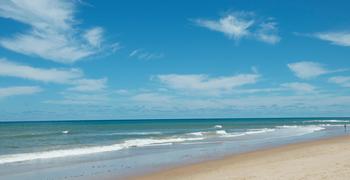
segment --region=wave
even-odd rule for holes
[[[271,132],[275,131],[275,129],[268,128],[264,128],[262,129],[250,129],[246,131],[241,133],[237,132],[228,132],[225,130],[207,131],[202,132],[198,132],[188,133],[188,135],[199,136],[203,136],[207,138],[212,137],[237,137],[246,135],[255,134]]]
[[[325,127],[339,127],[344,125],[342,124],[321,124],[318,126]]]
[[[349,123],[350,121],[350,120],[310,120],[306,121],[302,121],[305,122],[312,122],[327,123]]]
[[[292,131],[294,135],[303,135],[312,133],[318,131],[324,130],[325,128],[324,126],[316,125],[308,125],[304,126],[294,125],[285,125],[281,126],[277,126],[275,127],[281,130],[290,130]]]
[[[220,129],[224,126],[220,125],[215,125],[214,128],[219,129]]]
[[[205,132],[195,132],[191,133],[187,133],[190,135],[199,136],[203,136]]]
[[[163,133],[161,132],[153,131],[155,132],[119,132],[111,133],[108,135],[159,135]]]
[[[271,132],[275,131],[275,129],[268,128],[265,128],[261,129],[252,129],[245,133],[248,134],[257,134]]]
[[[224,130],[218,130],[217,129],[216,134],[221,135],[227,135],[228,133]]]
[[[140,147],[152,145],[155,145],[167,143],[169,144],[182,142],[189,141],[196,141],[205,139],[202,137],[193,138],[177,137],[176,137],[172,137],[174,138],[155,139],[138,139],[128,140],[123,143],[127,146],[125,147]]]
[[[41,137],[54,136],[62,134],[66,134],[70,132],[68,131],[64,130],[66,131],[59,131],[43,132],[32,132],[16,134],[17,133],[11,134],[0,135],[0,138],[31,138]]]
[[[0,164],[12,163],[26,161],[42,159],[61,158],[61,157],[74,156],[87,155],[91,154],[108,152],[117,151],[129,148],[139,147],[158,146],[165,146],[172,145],[177,143],[182,144],[200,143],[211,142],[202,140],[210,139],[217,140],[214,138],[231,138],[243,136],[250,136],[267,133],[272,133],[267,135],[275,137],[295,136],[307,134],[323,130],[328,126],[335,126],[331,124],[322,124],[320,125],[292,125],[276,126],[272,128],[248,129],[242,132],[232,132],[221,129],[220,130],[204,131],[194,132],[164,137],[154,138],[156,137],[142,138],[130,139],[122,141],[119,143],[110,145],[87,147],[83,147],[70,149],[66,149],[47,151],[28,153],[14,154],[4,155],[0,155]],[[119,132],[125,134],[132,134],[142,135],[149,134],[162,134],[159,132]]]
[[[76,156],[92,154],[99,153],[115,151],[135,147],[155,146],[164,145],[171,145],[174,143],[178,143],[188,141],[194,141],[201,140],[205,139],[200,137],[194,138],[182,138],[172,137],[174,138],[154,139],[149,138],[147,139],[137,139],[127,140],[122,143],[110,145],[90,147],[86,147],[70,149],[56,150],[39,152],[18,154],[4,155],[0,156],[0,164],[12,163],[17,162],[28,161],[32,160],[45,159],[58,158],[70,156]]]
[[[225,137],[236,137],[248,135],[257,134],[266,133],[275,131],[275,129],[269,128],[263,128],[261,129],[250,129],[245,132],[241,133],[228,133],[225,131],[226,132],[221,132],[221,134]]]

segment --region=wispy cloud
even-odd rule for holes
[[[132,51],[129,55],[129,57],[136,57],[136,58],[141,60],[145,60],[160,59],[164,57],[164,54],[162,53],[154,53],[148,52],[142,49],[136,49]]]
[[[78,91],[95,91],[105,89],[107,80],[106,78],[100,79],[88,79],[84,78],[84,74],[82,70],[78,69],[58,69],[54,68],[48,69],[32,67],[27,65],[20,64],[9,61],[5,59],[0,59],[0,76],[14,77],[32,80],[39,81],[47,83],[54,83],[65,84],[75,86],[69,89],[71,90]]]
[[[27,0],[9,0],[9,1],[0,1],[0,17],[7,18],[29,25],[30,29],[24,32],[15,34],[11,37],[4,37],[0,38],[0,45],[10,50],[20,53],[33,56],[38,56],[42,58],[64,63],[72,63],[95,54],[101,51],[101,44],[103,41],[103,29],[100,27],[95,27],[85,30],[81,30],[75,26],[80,22],[75,19],[74,15],[76,10],[76,1],[62,0],[39,0],[35,1]]]
[[[119,89],[115,91],[116,94],[121,95],[125,95],[129,94],[129,91],[126,89]]]
[[[184,75],[178,74],[168,74],[166,75],[158,75],[152,78],[159,81],[163,84],[170,88],[178,90],[188,91],[192,92],[210,94],[218,94],[229,91],[237,87],[243,86],[249,84],[253,84],[257,82],[260,76],[259,74],[241,74],[233,76],[211,77],[207,75],[203,74],[188,74]]]
[[[83,75],[82,71],[78,69],[49,69],[37,68],[26,65],[16,63],[9,61],[5,59],[0,59],[0,75],[3,76],[15,77],[33,80],[45,82],[58,83],[67,83],[73,80],[74,79],[81,78]]]
[[[193,21],[198,25],[207,28],[211,30],[216,31],[223,33],[228,37],[237,41],[243,38],[253,38],[267,43],[274,44],[279,42],[281,38],[278,36],[278,32],[277,23],[270,18],[264,21],[259,21],[253,13],[243,12],[235,12],[226,15],[217,20],[199,19]]]
[[[336,77],[332,77],[328,79],[329,82],[337,84],[344,87],[350,87],[350,76],[334,76]]]
[[[296,76],[302,79],[310,79],[315,78],[321,75],[330,73],[335,71],[331,71],[325,68],[324,65],[323,65],[319,63],[308,61],[303,61],[299,62],[287,64],[288,67],[295,75]]]
[[[172,96],[159,94],[157,93],[141,93],[136,95],[135,95],[131,97],[131,100],[140,102],[155,103],[163,102],[164,103],[171,102],[172,98]]]
[[[267,43],[274,44],[278,43],[281,39],[278,35],[277,23],[275,22],[265,22],[260,24],[258,29],[255,35],[257,39],[261,40],[262,41]]]
[[[266,94],[262,96],[249,96],[227,97],[202,97],[194,96],[189,98],[188,96],[172,96],[160,93],[144,93],[138,94],[132,97],[129,104],[145,111],[141,111],[144,113],[150,112],[157,113],[163,112],[184,113],[188,113],[192,115],[196,112],[202,114],[213,112],[216,116],[218,112],[231,116],[232,112],[236,112],[241,115],[248,117],[255,116],[263,114],[269,116],[280,116],[282,113],[292,115],[299,112],[308,113],[315,115],[319,115],[320,112],[339,112],[339,106],[346,107],[350,107],[350,98],[347,96],[340,96],[328,94],[312,93],[306,93],[303,90],[303,93],[297,93],[296,95]]]
[[[103,34],[104,30],[100,27],[94,27],[94,28],[87,30],[84,35],[83,35],[85,39],[89,42],[89,44],[95,47],[100,47],[103,40]]]
[[[254,20],[246,14],[244,13],[240,13],[236,14],[230,14],[220,18],[219,20],[215,20],[199,19],[195,20],[195,23],[200,26],[205,27],[212,30],[224,33],[226,35],[230,38],[232,38],[238,40],[245,36],[248,36],[250,33],[249,28],[254,24]]]
[[[281,84],[281,86],[286,88],[290,89],[299,93],[310,93],[315,92],[316,88],[316,87],[312,85],[307,83],[297,82],[293,82],[289,83],[285,83]]]
[[[11,96],[24,95],[28,95],[38,93],[42,91],[43,90],[39,87],[35,86],[15,86],[13,87],[6,87],[0,88],[0,98],[3,98]]]
[[[79,79],[74,81],[75,86],[71,88],[67,89],[69,90],[74,91],[81,91],[88,92],[99,91],[105,89],[107,86],[107,78],[104,78],[100,79]]]
[[[350,34],[349,30],[348,32],[342,31],[344,32],[324,32],[312,34],[314,35],[312,36],[322,40],[330,42],[332,44],[342,46],[350,46]]]
[[[88,93],[88,94],[72,92],[63,92],[62,95],[63,97],[59,99],[53,100],[47,100],[43,102],[46,103],[50,104],[77,105],[82,105],[86,106],[93,105],[100,105],[105,104],[110,100],[107,93]]]

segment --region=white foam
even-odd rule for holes
[[[215,125],[214,128],[219,129],[220,129],[224,126],[220,125]]]
[[[311,120],[307,121],[303,121],[306,122],[313,122],[328,123],[349,123],[350,121],[350,120]]]
[[[227,135],[228,133],[224,130],[218,130],[217,129],[216,134],[221,135]]]
[[[245,133],[225,133],[227,134],[223,134],[222,137],[238,137],[246,135]]]
[[[318,126],[325,127],[339,127],[344,125],[341,124],[321,124]]]
[[[249,129],[248,131],[240,133],[235,132],[233,133],[228,133],[224,130],[221,130],[215,132],[223,137],[237,137],[246,135],[257,134],[271,132],[275,131],[275,129],[265,128],[261,129]]]
[[[271,132],[275,131],[275,129],[268,128],[264,128],[262,129],[252,129],[246,132],[246,134],[257,134]]]
[[[204,134],[204,132],[192,132],[194,133],[189,133],[189,135],[199,136],[203,136]]]
[[[123,143],[128,147],[141,147],[149,145],[154,145],[168,143],[176,143],[180,142],[189,141],[203,140],[205,138],[199,138],[201,137],[195,138],[185,138],[177,137],[179,138],[174,137],[174,138],[155,139],[138,139],[128,140]]]
[[[179,138],[173,137],[175,138],[154,139],[148,138],[150,139],[139,139],[127,140],[122,143],[118,144],[109,145],[103,146],[87,147],[70,149],[58,150],[40,152],[28,153],[17,154],[5,155],[0,156],[0,164],[12,163],[17,162],[28,161],[32,160],[45,159],[58,158],[70,156],[75,156],[86,155],[90,154],[107,152],[116,151],[128,148],[135,147],[153,146],[160,145],[170,145],[174,143],[189,141],[203,140],[204,138],[199,137],[195,138]]]
[[[70,132],[67,130],[63,131],[62,130],[62,134],[68,134]]]
[[[224,130],[217,130],[215,131],[199,132],[188,133],[189,135],[196,136],[200,136],[205,138],[220,137],[233,137],[240,136],[240,133],[228,133]]]
[[[318,125],[308,125],[304,126],[292,125],[288,126],[290,125],[285,125],[283,126],[276,126],[276,128],[283,130],[283,129],[286,130],[291,130],[294,134],[295,135],[303,135],[311,133],[318,131],[324,130],[325,128],[325,127]]]
[[[34,160],[41,159],[47,159],[64,157],[69,156],[85,155],[90,154],[103,152],[116,151],[124,148],[121,144],[113,144],[115,145],[106,146],[102,146],[83,148],[68,149],[62,150],[57,150],[40,152],[28,153],[5,155],[0,156],[0,164],[12,163],[17,162]]]
[[[119,132],[111,133],[108,135],[158,135],[163,133],[155,131],[153,132]]]
[[[103,146],[85,147],[70,149],[57,150],[38,152],[17,154],[7,155],[0,155],[0,164],[10,163],[34,160],[43,159],[59,158],[63,157],[72,156],[86,155],[90,154],[107,152],[116,151],[128,148],[136,147],[157,146],[171,145],[175,143],[179,143],[204,142],[200,141],[208,138],[219,137],[225,138],[232,137],[238,137],[247,135],[252,136],[256,134],[269,133],[277,133],[272,135],[275,137],[280,135],[285,136],[295,136],[307,134],[323,130],[328,126],[334,126],[331,124],[323,124],[319,125],[291,125],[277,126],[273,128],[249,129],[244,132],[228,132],[224,130],[209,131],[199,132],[195,132],[179,135],[181,136],[173,136],[166,138],[143,138],[126,140],[117,144],[107,145]],[[141,132],[144,133],[157,133],[155,132]],[[65,133],[64,131],[61,133]],[[68,131],[66,133],[70,133]]]

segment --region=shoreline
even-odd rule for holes
[[[22,125],[5,125],[11,128],[16,127],[17,133],[13,134],[10,130],[6,134],[16,137],[9,142],[3,137],[5,144],[11,145],[13,141],[22,146],[14,153],[10,147],[1,151],[9,154],[0,157],[0,173],[2,178],[7,179],[107,179],[118,179],[143,178],[180,168],[225,159],[242,154],[285,146],[289,144],[312,141],[342,136],[346,134],[341,123],[350,122],[350,120],[338,119],[269,119],[263,120],[253,119],[248,121],[244,120],[230,121],[190,120],[186,121],[162,122],[155,121],[145,122],[92,122],[77,123],[73,125],[69,123],[63,123],[57,129],[57,123],[49,123]],[[36,141],[44,137],[47,143],[41,144],[32,152],[28,148],[34,146],[26,144],[28,140],[19,136],[23,131],[30,136],[29,140]],[[92,138],[87,142],[96,143],[90,147],[86,141],[80,145],[72,142],[76,140],[85,140],[87,136]],[[52,144],[61,144],[70,145],[60,148],[45,149],[52,148]],[[96,131],[96,123],[103,128]],[[231,177],[230,173],[219,176],[226,177]],[[137,126],[139,128],[133,129],[129,126]],[[214,167],[222,166],[222,162]],[[179,178],[176,174],[170,176]],[[30,135],[32,133],[39,134],[34,136]],[[18,152],[27,152],[22,154]]]
[[[210,160],[192,164],[175,167],[148,174],[132,176],[128,178],[134,180],[138,179],[140,180],[177,179],[175,180],[188,179],[194,180],[199,179],[287,179],[350,179],[350,135],[341,136],[284,145],[276,147],[268,148],[232,155],[226,156],[222,158],[214,160]]]

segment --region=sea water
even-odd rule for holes
[[[350,118],[260,118],[252,119],[179,119],[135,120],[106,120],[82,121],[0,122],[0,178],[13,179],[67,179],[91,179],[103,177],[121,177],[155,171],[163,168],[217,158],[227,155],[291,143],[346,134],[344,124],[350,123]]]

